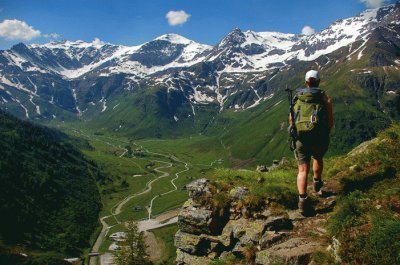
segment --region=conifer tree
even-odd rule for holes
[[[139,232],[138,228],[137,223],[132,220],[127,222],[126,244],[121,249],[114,252],[114,264],[119,265],[150,265],[153,263],[149,259],[145,251],[146,250],[146,246],[144,242],[143,232]]]

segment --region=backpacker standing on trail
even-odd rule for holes
[[[310,168],[311,157],[313,160],[313,184],[314,190],[318,195],[322,195],[322,185],[323,157],[327,150],[329,145],[329,133],[333,126],[333,113],[331,99],[327,96],[323,90],[319,89],[320,78],[319,71],[311,70],[306,73],[305,79],[307,88],[298,89],[293,99],[291,113],[289,116],[290,127],[294,135],[293,149],[298,163],[297,185],[299,194],[299,201],[298,205],[300,213],[304,214],[307,207],[308,200],[307,193],[307,179]]]

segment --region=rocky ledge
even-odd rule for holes
[[[306,219],[295,211],[274,208],[269,204],[263,208],[254,210],[241,203],[248,193],[248,189],[244,187],[237,187],[226,193],[226,198],[215,201],[215,195],[219,195],[223,192],[218,190],[206,179],[199,179],[186,186],[189,193],[189,199],[184,205],[178,217],[178,225],[179,229],[175,236],[175,245],[177,249],[177,265],[206,265],[219,260],[224,261],[237,257],[245,262],[239,264],[316,264],[312,259],[312,254],[318,251],[325,250],[330,245],[323,226],[334,203],[334,197],[321,200],[315,215]]]

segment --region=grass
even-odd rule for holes
[[[246,205],[255,208],[260,208],[264,204],[278,204],[286,208],[293,209],[297,206],[296,174],[297,174],[295,161],[288,161],[276,169],[269,172],[263,173],[247,170],[237,170],[220,168],[208,173],[207,178],[211,179],[213,185],[219,190],[228,193],[235,187],[246,187],[250,190],[243,202]],[[216,197],[215,200],[220,200],[223,198]]]
[[[178,139],[152,140],[138,140],[137,143],[148,149],[152,150],[156,150],[163,153],[172,154],[179,158],[184,158],[185,161],[193,165],[205,166],[209,165],[217,160],[223,160],[223,166],[229,167],[228,152],[229,151],[225,150],[221,144],[220,140],[214,137],[198,136],[190,136],[190,137]]]
[[[188,194],[186,190],[180,191],[182,190],[179,190],[174,192],[157,198],[153,203],[152,215],[158,215],[164,212],[180,207],[188,198]]]
[[[137,221],[149,217],[146,209],[153,197],[158,196],[153,202],[152,215],[158,215],[166,211],[180,207],[188,197],[187,191],[182,188],[194,179],[201,177],[215,165],[229,165],[226,150],[214,147],[221,144],[217,139],[204,136],[200,136],[162,141],[153,140],[137,141],[123,137],[83,128],[78,129],[64,128],[69,134],[88,140],[90,146],[82,149],[85,155],[98,164],[104,174],[103,178],[98,181],[102,196],[103,208],[100,216],[109,215],[112,208],[126,197],[145,190],[148,182],[163,175],[155,170],[156,168],[170,174],[153,182],[151,191],[133,198],[123,206],[119,215],[105,219],[108,225],[116,225],[113,229],[118,229],[122,227],[117,225],[117,220],[122,222],[132,219]],[[130,157],[128,153],[120,157],[128,148],[134,150],[140,146],[149,151],[140,157]],[[107,238],[101,247],[101,251],[107,250],[111,242]],[[179,178],[174,181],[178,190],[170,192],[174,188],[170,181],[176,178],[175,173],[179,173]],[[137,205],[141,206],[143,210],[136,211],[132,208]],[[186,170],[185,164],[181,161],[187,162],[190,170]],[[173,160],[172,156],[177,157],[178,161]],[[217,160],[223,162],[217,164]],[[132,175],[143,175],[134,177]],[[168,167],[170,162],[172,166]]]
[[[144,189],[147,182],[157,177],[156,174],[153,173],[150,168],[145,168],[146,164],[149,164],[149,161],[140,159],[120,157],[108,152],[105,146],[100,143],[93,143],[94,149],[93,151],[85,151],[85,154],[93,160],[97,162],[105,176],[99,183],[100,190],[102,194],[103,208],[103,212],[108,213],[113,206],[127,196],[140,191]],[[139,177],[132,177],[135,175],[143,175]]]
[[[154,233],[155,236],[160,243],[161,241],[163,251],[161,252],[163,253],[162,257],[159,262],[155,263],[158,264],[170,265],[175,264],[176,254],[176,249],[174,245],[174,237],[175,233],[179,230],[176,224],[171,224],[173,225],[168,225],[161,228],[150,230],[150,232]]]
[[[232,157],[241,160],[235,163],[242,167],[251,168],[258,164],[271,164],[273,160],[280,159],[285,156],[287,157],[291,156],[287,143],[288,138],[286,129],[288,125],[287,122],[288,112],[287,101],[282,92],[272,99],[261,105],[255,108],[245,112],[235,112],[231,111],[222,114],[228,119],[234,119],[236,123],[233,123],[227,127],[226,132],[221,139],[225,145],[229,148]]]
[[[340,254],[344,262],[352,264],[400,264],[400,258],[400,204],[400,155],[398,151],[400,147],[400,125],[395,125],[379,134],[376,141],[372,142],[364,149],[351,155],[337,158],[331,162],[331,180],[337,182],[340,189],[340,199],[335,211],[328,224],[328,230],[331,236],[337,237],[341,243]]]

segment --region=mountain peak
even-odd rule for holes
[[[83,48],[81,49],[92,47],[98,49],[104,46],[105,45],[111,45],[111,44],[104,42],[97,38],[95,38],[92,42],[88,42],[81,40],[72,41],[68,40],[54,41],[48,43],[42,44],[33,44],[29,45],[30,47],[35,48],[39,48],[43,47],[51,49],[60,49],[79,48]]]
[[[168,33],[170,34],[165,34],[158,37],[154,40],[162,40],[170,42],[176,44],[189,44],[193,42],[195,41],[193,41],[188,39],[180,35],[173,33]]]
[[[233,33],[238,34],[242,33],[241,29],[237,27],[236,27],[230,32]]]
[[[221,42],[219,45],[220,47],[228,45],[236,46],[240,46],[242,43],[246,41],[246,37],[242,31],[238,28],[234,28]]]
[[[27,45],[23,44],[25,43],[19,42],[21,43],[18,43],[12,46],[10,50],[17,51],[22,49],[26,49],[28,48]]]

